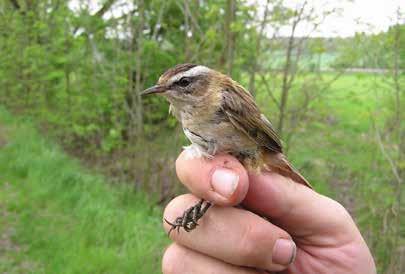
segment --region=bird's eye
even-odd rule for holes
[[[178,82],[177,80],[177,85],[182,86],[180,87],[185,87],[189,85],[191,83],[191,79],[187,77],[185,77],[181,78]]]

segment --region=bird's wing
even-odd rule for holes
[[[261,147],[264,147],[273,152],[282,152],[282,146],[279,138],[268,119],[260,112],[252,96],[241,86],[234,83],[232,85],[228,85],[223,94],[223,101],[221,107],[223,111],[228,117],[232,124],[238,129],[246,134]]]

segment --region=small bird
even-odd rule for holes
[[[159,79],[156,85],[149,88],[142,92],[143,95],[158,94],[166,98],[170,104],[170,111],[182,125],[184,133],[192,144],[185,148],[189,153],[190,157],[200,157],[211,158],[218,153],[228,153],[234,156],[244,165],[247,170],[259,173],[265,171],[274,172],[291,179],[296,182],[312,188],[305,178],[293,168],[283,153],[281,142],[271,123],[260,111],[251,94],[238,83],[226,75],[202,65],[190,64],[178,64],[167,70]],[[199,203],[185,211],[183,216],[177,218],[173,223],[166,220],[172,227],[169,233],[174,229],[179,230],[181,226],[187,233],[196,227],[198,221],[212,204],[201,199]]]

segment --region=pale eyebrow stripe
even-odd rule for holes
[[[194,67],[184,72],[179,73],[170,78],[170,80],[168,81],[170,84],[175,82],[179,80],[183,77],[192,77],[200,75],[206,73],[207,73],[211,70],[207,67],[203,66],[199,65],[199,66]]]

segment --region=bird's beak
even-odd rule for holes
[[[141,92],[141,94],[142,96],[151,94],[162,93],[166,91],[166,87],[160,85],[157,85],[153,86]]]

